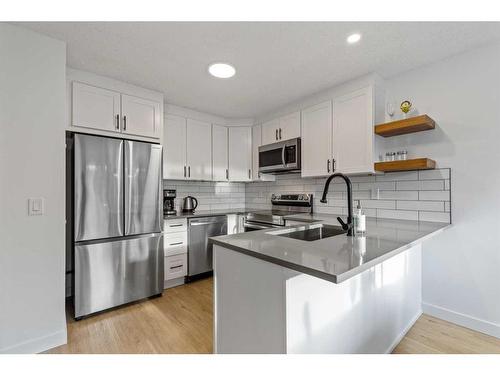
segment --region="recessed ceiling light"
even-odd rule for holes
[[[229,78],[235,75],[235,69],[233,66],[226,63],[213,63],[215,64],[211,64],[208,68],[209,73],[213,76],[219,78]]]
[[[347,37],[347,41],[349,44],[353,44],[359,42],[361,38],[361,34],[357,33],[353,33]]]

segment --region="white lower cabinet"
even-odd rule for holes
[[[187,256],[188,248],[187,219],[171,219],[164,221],[164,236],[163,240],[164,244],[164,287],[168,288],[184,284],[184,278],[187,274],[188,260]]]

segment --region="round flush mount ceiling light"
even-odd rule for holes
[[[361,37],[361,34],[357,33],[353,33],[347,37],[347,43],[352,44],[354,44],[360,41]]]
[[[218,78],[230,78],[234,76],[236,71],[235,72],[235,68],[231,65],[226,63],[214,63],[210,65],[209,64],[208,70],[211,75]]]

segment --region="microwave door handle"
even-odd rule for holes
[[[282,152],[282,159],[283,167],[286,167],[285,153],[286,145],[283,145]]]

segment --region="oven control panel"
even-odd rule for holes
[[[272,204],[276,204],[295,205],[307,206],[312,205],[313,194],[272,194],[271,199]]]

